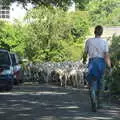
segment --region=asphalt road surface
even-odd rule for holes
[[[92,112],[91,111],[90,106],[90,102],[87,89],[83,88],[78,89],[69,87],[67,88],[63,88],[53,85],[49,85],[43,84],[45,85],[40,84],[42,85],[27,85],[15,86],[13,90],[9,92],[0,92],[0,120],[120,120],[120,106],[115,104],[110,103],[112,104],[103,103],[104,107],[97,112],[96,113]]]

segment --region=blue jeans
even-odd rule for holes
[[[91,58],[90,60],[89,58],[88,71],[87,80],[89,85],[92,86],[94,86],[95,91],[96,90],[100,90],[101,88],[102,81],[101,81],[104,74],[105,66],[106,66],[105,61],[103,58]]]

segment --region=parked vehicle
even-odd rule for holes
[[[19,62],[18,56],[14,53],[10,53],[12,61],[13,70],[14,78],[14,84],[17,85],[18,85],[18,84],[23,82],[22,79],[22,68]]]
[[[8,51],[4,49],[0,49],[0,89],[9,90],[11,90],[13,86],[13,70],[12,63],[9,51]]]

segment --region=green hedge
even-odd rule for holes
[[[112,76],[113,80],[112,84],[111,88],[112,86],[112,91],[115,92],[120,93],[120,36],[117,36],[113,35],[111,43],[110,50],[111,57],[113,68]]]
[[[57,61],[72,60],[77,60],[79,59],[82,52],[82,47],[86,36],[88,35],[89,31],[89,20],[88,13],[85,11],[78,11],[70,13],[66,12],[61,9],[48,7],[41,6],[41,7],[34,9],[31,11],[30,11],[26,17],[27,21],[29,21],[29,25],[27,31],[28,34],[26,38],[26,46],[25,51],[26,55],[30,60],[35,61],[54,61],[59,62]]]

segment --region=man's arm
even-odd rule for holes
[[[105,60],[107,65],[108,65],[109,68],[111,68],[111,63],[110,56],[108,52],[105,52],[104,55]]]
[[[83,56],[83,63],[85,64],[87,60],[88,50],[88,39],[85,44],[85,46]]]
[[[87,60],[87,53],[88,52],[84,51],[83,56],[83,63],[85,64]]]
[[[105,61],[109,68],[111,68],[111,62],[109,52],[109,47],[107,41],[105,42],[105,46],[104,57]]]

